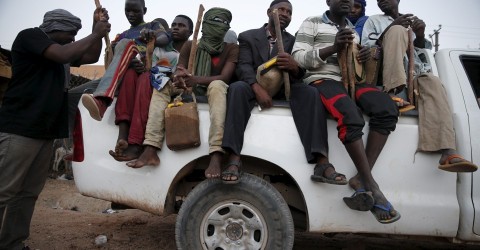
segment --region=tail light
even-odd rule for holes
[[[82,123],[80,111],[79,111],[77,107],[77,111],[75,117],[75,121],[73,133],[73,154],[72,161],[78,162],[82,162],[84,159],[84,151],[83,136]]]

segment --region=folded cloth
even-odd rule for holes
[[[160,91],[170,80],[171,79],[167,76],[172,73],[172,69],[171,67],[159,66],[155,66],[150,69],[151,74],[151,84],[156,90]]]

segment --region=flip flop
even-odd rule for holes
[[[383,220],[377,217],[376,213],[373,210],[373,208],[370,210],[372,214],[373,214],[377,221],[383,224],[387,224],[392,223],[398,221],[401,217],[400,213],[399,212],[395,210],[397,215],[389,219]],[[385,206],[378,204],[373,205],[374,208],[377,208],[390,213],[391,209],[393,208],[390,202],[388,202],[386,206]]]
[[[478,168],[476,165],[466,160],[461,156],[457,154],[453,154],[448,157],[444,163],[439,165],[438,168],[445,171],[454,172],[475,172]],[[462,162],[452,163],[449,162],[453,159],[459,159],[463,160]]]
[[[374,199],[371,192],[369,190],[368,192],[364,189],[357,189],[351,197],[344,197],[343,200],[350,209],[360,211],[367,211],[371,210],[374,206]]]
[[[330,175],[331,176],[325,177],[323,175],[324,171],[331,166],[334,170],[335,169],[333,165],[331,163],[328,163],[324,164],[317,164],[314,169],[314,173],[315,174],[311,175],[311,180],[316,182],[320,182],[337,185],[344,185],[348,184],[348,182],[345,177],[345,175],[335,172]],[[337,177],[344,177],[343,180],[336,180]]]
[[[399,112],[402,113],[415,109],[415,106],[406,101],[402,98],[395,96],[391,96],[392,100],[396,103],[399,109]]]
[[[233,166],[231,165],[237,166],[237,170],[224,170],[221,174],[221,178],[224,184],[236,184],[240,181],[241,173],[240,169],[242,165],[241,161],[232,161],[225,165],[228,166]],[[225,178],[230,177],[232,177],[234,176],[237,178],[234,180],[228,180]]]

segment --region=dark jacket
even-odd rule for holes
[[[236,67],[236,73],[238,80],[246,82],[250,84],[257,82],[256,77],[256,69],[271,58],[270,53],[269,41],[267,37],[265,28],[267,24],[258,29],[248,30],[239,34],[238,40],[239,42],[239,54],[238,63]],[[284,52],[291,53],[296,38],[288,32],[284,31],[282,35],[284,47]]]

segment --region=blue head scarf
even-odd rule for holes
[[[366,2],[366,0],[354,0],[354,2],[361,4],[362,8],[362,11],[359,17],[354,17],[348,16],[348,18],[354,25],[357,21],[357,20],[364,16],[365,16]]]

